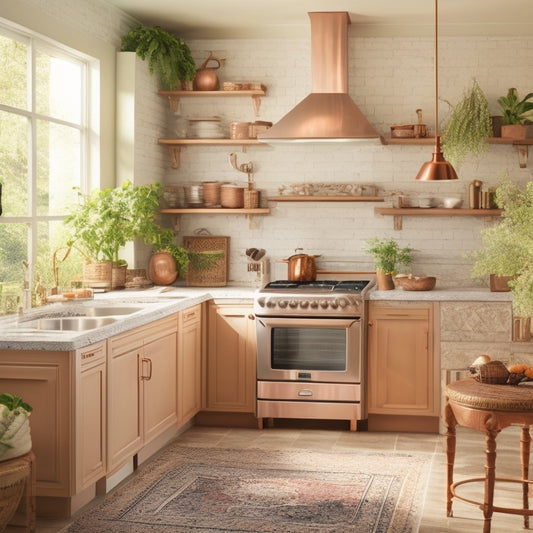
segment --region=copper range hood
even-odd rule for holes
[[[364,139],[381,139],[381,136],[365,117],[348,94],[348,27],[351,21],[348,12],[309,12],[311,22],[312,92],[269,130],[257,137],[267,141],[350,141]]]

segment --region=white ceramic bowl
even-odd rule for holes
[[[448,197],[450,198],[445,198],[442,200],[442,204],[444,208],[459,208],[462,204],[462,199],[458,198]]]

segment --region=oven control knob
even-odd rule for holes
[[[345,308],[349,303],[345,298],[339,298],[338,303],[341,308]]]
[[[326,300],[320,300],[320,306],[324,309],[326,309],[328,306],[328,301]]]
[[[292,299],[289,303],[289,307],[294,309],[294,307],[295,309],[298,305],[297,301],[293,300]]]
[[[287,300],[279,300],[278,305],[279,307],[283,309],[287,307],[288,303]]]
[[[315,309],[318,308],[318,302],[316,301],[312,301],[310,304],[311,308]]]
[[[261,297],[257,299],[257,302],[260,307],[264,307],[265,305],[265,297]]]
[[[275,301],[274,301],[270,299],[269,298],[266,302],[266,306],[267,308],[271,308],[275,307]]]
[[[300,307],[304,309],[308,308],[309,304],[309,301],[305,300],[300,302]]]
[[[330,302],[331,309],[337,309],[339,305],[339,301],[336,299],[335,299]]]

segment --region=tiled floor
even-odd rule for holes
[[[178,437],[182,445],[202,447],[247,448],[277,449],[284,448],[301,448],[321,450],[385,450],[406,452],[410,451],[431,454],[432,466],[419,529],[419,533],[463,532],[474,533],[483,531],[482,511],[476,506],[455,500],[453,506],[454,518],[447,518],[445,511],[445,482],[446,460],[444,450],[445,440],[442,435],[424,434],[353,432],[328,429],[288,429],[272,428],[264,430],[194,427]],[[457,427],[456,480],[484,475],[484,435],[478,432]],[[519,449],[520,429],[515,426],[503,431],[497,439],[497,473],[499,477],[518,476],[520,471]],[[519,516],[496,513],[492,521],[492,533],[506,533],[523,529],[523,519]],[[497,505],[518,506],[521,500],[520,484],[502,484],[505,491],[497,489]],[[59,531],[67,523],[38,520],[37,532],[50,533]],[[476,484],[473,489],[465,485],[461,494],[477,491],[471,498],[479,500],[482,489],[482,484]]]

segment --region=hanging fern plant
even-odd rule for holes
[[[193,80],[196,73],[196,67],[189,48],[185,42],[159,27],[136,26],[121,38],[121,50],[134,52],[143,60],[148,60],[150,74],[159,74],[163,89],[170,90],[180,89],[180,82]]]
[[[471,90],[465,94],[463,98],[456,106],[452,106],[452,112],[444,127],[444,133],[442,137],[442,148],[445,158],[458,169],[469,154],[478,157],[488,150],[488,139],[492,134],[492,127],[487,99],[478,82],[474,79]]]

